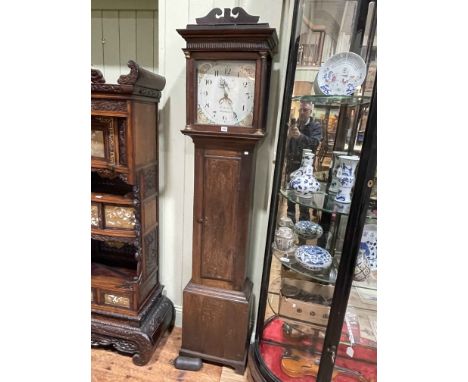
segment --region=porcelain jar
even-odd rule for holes
[[[281,227],[285,227],[294,228],[294,223],[291,218],[286,216],[283,216],[279,218],[278,222],[278,226]]]
[[[357,165],[359,161],[359,156],[354,156],[342,155],[338,156],[340,163],[337,172],[337,178],[339,182],[339,189],[337,194],[335,197],[335,201],[342,203],[351,203],[351,195],[352,189],[354,185],[355,179],[355,173]]]
[[[294,243],[294,233],[292,229],[288,227],[279,227],[276,232],[275,236],[275,240],[276,248],[279,250],[283,251],[287,251],[293,247]]]
[[[314,176],[313,173],[313,161],[315,154],[311,151],[313,150],[305,149],[304,148],[302,158],[301,167],[291,173],[290,178],[289,187],[295,191],[296,195],[304,198],[308,198],[312,197],[312,194],[320,190],[320,184]]]
[[[323,234],[323,228],[317,223],[311,221],[307,221],[303,220],[304,221],[299,221],[295,224],[294,229],[297,234],[302,237],[306,239],[316,239],[320,238]]]

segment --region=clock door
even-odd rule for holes
[[[240,290],[245,282],[245,259],[244,255],[248,225],[248,212],[250,205],[250,198],[247,191],[250,187],[250,182],[246,182],[246,171],[250,172],[252,160],[247,151],[203,148],[197,150],[196,157],[196,192],[200,195],[195,202],[194,211],[194,237],[199,239],[194,241],[194,261],[200,264],[194,266],[194,276],[201,283],[208,286]]]

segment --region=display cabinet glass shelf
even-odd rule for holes
[[[249,355],[249,370],[254,381],[283,382],[317,381],[322,382],[377,381],[377,236],[376,139],[377,129],[376,45],[375,40],[376,2],[360,1],[295,0],[292,20],[293,24],[277,148],[263,271],[255,336]],[[359,63],[365,75],[349,94],[335,93],[327,94],[318,77],[330,72],[331,62],[342,55]],[[354,70],[345,62],[333,68],[340,81],[349,82]]]

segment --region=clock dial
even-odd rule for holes
[[[197,97],[197,123],[207,124],[228,125],[249,127],[252,126],[254,102],[255,80],[255,73],[256,65],[255,61],[223,61],[201,61],[197,62],[197,80],[198,84]]]

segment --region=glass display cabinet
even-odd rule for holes
[[[250,349],[248,366],[253,381],[284,382],[345,382],[350,381],[373,382],[377,381],[377,205],[376,138],[377,134],[376,17],[376,1],[315,0],[295,0],[292,29],[270,207],[270,212],[255,337]]]

